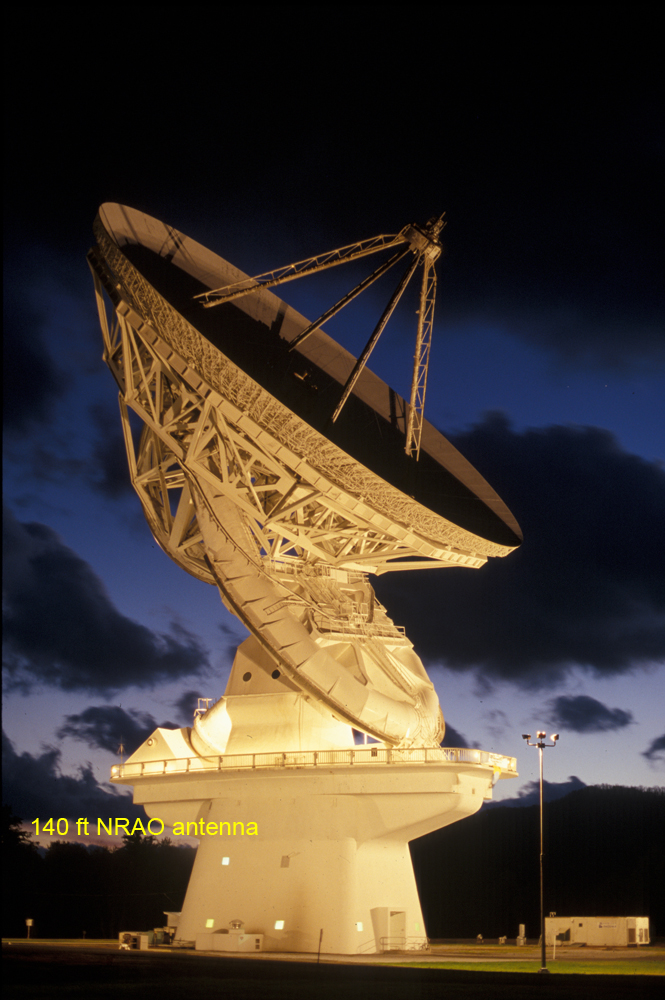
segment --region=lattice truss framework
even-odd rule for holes
[[[415,554],[413,547],[350,510],[343,492],[322,484],[320,475],[312,470],[311,482],[303,476],[302,461],[297,471],[276,454],[284,451],[264,432],[252,436],[240,427],[242,412],[210,387],[191,387],[178,370],[178,356],[144,323],[137,329],[118,308],[109,323],[100,281],[94,275],[105,345],[105,359],[119,384],[121,416],[131,478],[155,538],[171,558],[197,578],[215,583],[206,561],[191,485],[200,478],[230,500],[243,512],[251,556],[271,571],[333,568],[364,573],[407,568],[404,558]],[[137,447],[129,410],[138,415],[145,426]],[[450,565],[433,559],[428,565]]]
[[[361,282],[316,321],[308,326],[291,344],[292,350],[397,262],[413,251],[416,258],[397,289],[346,383],[341,399],[332,415],[333,422],[337,419],[380,335],[417,266],[423,264],[423,269],[411,391],[405,439],[405,452],[417,460],[420,452],[429,359],[437,285],[435,263],[441,252],[438,236],[445,223],[441,217],[430,219],[426,227],[407,225],[395,236],[379,236],[340,248],[251,278],[247,277],[230,285],[201,293],[195,297],[201,299],[204,308],[209,308],[245,295],[259,287],[267,288],[375,253],[380,250],[407,244],[408,248],[397,253]]]
[[[432,336],[437,284],[437,279],[433,261],[425,257],[421,290],[411,392],[411,400],[409,408],[406,436],[407,444],[406,449],[408,454],[419,456],[423,422],[429,358]]]

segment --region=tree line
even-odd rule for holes
[[[197,850],[186,845],[174,845],[170,840],[137,833],[124,835],[121,848],[110,848],[76,842],[52,841],[47,850],[39,849],[30,834],[21,829],[21,821],[8,806],[3,806],[2,843],[4,875],[3,884],[3,937],[26,937],[26,918],[33,918],[32,936],[43,938],[114,938],[123,930],[144,930],[165,926],[164,911],[177,911],[181,909]]]
[[[35,937],[113,938],[122,930],[144,930],[165,925],[164,911],[180,911],[197,850],[138,833],[124,836],[122,847],[111,849],[55,840],[47,850],[39,849],[9,807],[3,807],[2,843],[4,870],[3,937],[26,936],[25,918],[33,918]],[[591,785],[545,806],[545,913],[554,912],[561,916],[649,916],[652,936],[665,935],[665,790]],[[413,842],[410,846],[428,936],[435,939],[517,937],[519,925],[525,923],[528,938],[539,936],[539,806],[519,807],[495,806]]]

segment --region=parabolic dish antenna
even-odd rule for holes
[[[112,768],[112,781],[134,786],[134,800],[180,835],[196,835],[200,843],[179,922],[174,943],[211,951],[259,950],[339,954],[427,947],[427,938],[407,842],[478,811],[497,778],[516,775],[515,760],[484,751],[440,747],[444,726],[436,693],[412,645],[376,599],[368,575],[409,569],[479,567],[490,557],[505,556],[522,541],[518,525],[501,500],[453,446],[423,419],[423,409],[442,219],[369,240],[252,279],[187,237],[145,214],[107,203],[95,222],[97,245],[90,253],[108,364],[117,382],[131,478],[155,538],[168,555],[191,574],[218,587],[223,601],[251,633],[237,650],[224,697],[200,700],[191,729],[157,729],[126,761]],[[421,264],[423,272],[411,395],[408,404],[367,368],[366,362],[409,277]],[[394,255],[313,324],[268,290],[283,281],[385,249]],[[324,332],[326,319],[403,257],[409,267],[357,361]],[[374,740],[371,746],[356,747],[352,727]],[[251,933],[237,933],[239,916]]]
[[[117,382],[131,477],[156,540],[170,557],[195,577],[218,586],[224,604],[247,626],[251,637],[239,648],[225,696],[196,718],[190,741],[198,754],[243,753],[251,749],[313,750],[350,745],[350,726],[389,746],[436,747],[443,736],[443,721],[434,689],[412,646],[375,597],[367,575],[436,567],[480,568],[488,558],[504,556],[521,544],[521,532],[512,514],[482,477],[422,415],[441,220],[370,240],[253,279],[176,230],[140,212],[115,204],[104,204],[94,224],[97,245],[90,253],[105,344],[105,359]],[[362,287],[404,256],[410,268],[373,334],[375,342],[411,272],[424,265],[412,397],[408,404],[365,366],[373,338],[359,362],[324,332],[322,324],[340,305],[312,324],[269,290],[268,286],[381,249],[397,251]],[[130,409],[143,421],[140,441],[133,433]],[[107,312],[104,291],[114,308]]]

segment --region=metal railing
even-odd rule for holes
[[[394,937],[382,937],[378,940],[381,952],[396,951],[400,952],[411,951],[430,951],[428,938],[423,937],[392,936]]]
[[[429,939],[424,936],[416,936],[410,937],[404,936],[384,937],[377,939],[372,938],[359,945],[356,954],[373,954],[387,952],[405,952],[414,951],[429,952],[431,951]]]
[[[412,765],[440,764],[444,763],[477,765],[509,772],[516,772],[516,759],[476,749],[463,749],[436,747],[400,749],[366,746],[359,748],[340,750],[278,752],[201,757],[197,756],[149,761],[129,762],[113,766],[111,770],[111,780],[130,777],[142,777],[172,774],[247,769],[292,769],[339,766]]]

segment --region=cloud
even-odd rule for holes
[[[3,353],[4,395],[3,399],[4,427],[9,433],[20,435],[35,425],[43,424],[50,419],[54,404],[66,389],[66,381],[56,367],[45,347],[42,329],[47,321],[42,312],[9,292],[4,313]],[[7,287],[11,289],[10,274],[5,274]]]
[[[506,713],[498,709],[494,709],[485,714],[486,723],[485,726],[487,732],[492,736],[494,740],[498,740],[503,737],[510,725],[510,721]]]
[[[197,708],[200,695],[200,690],[196,689],[187,689],[173,705],[181,718],[185,720],[185,725],[191,725],[195,709]]]
[[[132,710],[126,711],[119,706],[91,706],[79,714],[67,715],[63,724],[56,733],[58,739],[69,737],[85,743],[90,747],[106,750],[112,753],[117,753],[121,742],[125,748],[125,756],[132,754],[158,727],[163,728],[178,729],[178,725],[170,721],[159,723],[148,713]]]
[[[5,274],[5,295],[3,342],[4,428],[16,440],[33,431],[47,428],[51,433],[57,403],[75,388],[81,376],[99,366],[98,353],[90,336],[91,322],[95,320],[94,300],[85,268],[80,268],[80,248],[65,249],[62,238],[53,242],[30,238],[23,218],[12,234],[12,253],[7,255]]]
[[[173,623],[169,634],[159,634],[121,614],[111,601],[101,581],[88,564],[63,543],[49,527],[38,523],[22,524],[6,509],[3,528],[4,607],[3,620],[5,647],[3,662],[9,685],[27,690],[36,682],[60,687],[65,690],[83,690],[107,693],[127,685],[147,686],[196,674],[208,665],[207,655],[197,638],[180,625]]]
[[[115,413],[110,407],[94,403],[90,408],[90,413],[96,432],[90,463],[90,480],[92,487],[110,499],[116,499],[121,496],[133,492],[128,466],[121,425],[116,406]]]
[[[665,734],[653,740],[649,747],[646,751],[642,752],[642,756],[648,759],[651,763],[658,761],[665,760]]]
[[[494,807],[524,807],[539,804],[540,798],[540,788],[538,779],[524,785],[515,798],[501,800],[485,804],[483,808]],[[587,787],[585,783],[575,776],[569,776],[568,781],[555,783],[544,780],[543,785],[543,802],[552,802],[582,788]]]
[[[661,303],[638,309],[630,300],[612,305],[594,298],[593,281],[581,295],[579,289],[563,291],[561,284],[539,289],[529,302],[529,291],[525,291],[523,275],[519,276],[520,285],[510,287],[516,275],[504,274],[503,287],[492,295],[485,286],[477,289],[475,301],[470,287],[460,290],[466,297],[448,310],[448,321],[454,329],[498,328],[504,333],[531,347],[548,352],[557,365],[569,370],[597,373],[602,370],[620,375],[651,375],[665,364],[665,345],[660,317]],[[478,301],[482,301],[482,308],[478,309]]]
[[[665,508],[665,470],[621,449],[612,433],[594,428],[556,426],[517,433],[502,415],[493,414],[452,440],[505,500],[524,530],[524,545],[505,559],[492,560],[478,571],[454,570],[377,578],[376,592],[426,661],[461,671],[475,670],[492,680],[509,680],[536,688],[560,681],[575,667],[585,668],[601,676],[612,676],[665,659],[665,566],[659,554],[664,536],[662,512]]]
[[[471,747],[471,745],[465,736],[458,731],[452,726],[446,722],[445,736],[440,746],[451,748],[466,748]]]
[[[33,756],[26,752],[17,754],[12,743],[3,731],[2,742],[3,800],[12,806],[13,811],[28,822],[37,817],[43,822],[50,818],[64,817],[68,819],[80,818],[114,817],[143,818],[144,814],[142,808],[133,804],[131,796],[107,790],[97,782],[90,765],[80,767],[76,777],[60,774],[60,750],[46,747],[40,756]]]
[[[561,696],[549,701],[549,719],[554,726],[580,733],[600,732],[619,729],[631,724],[634,720],[632,714],[619,708],[610,709],[592,697],[584,695],[575,696]]]

